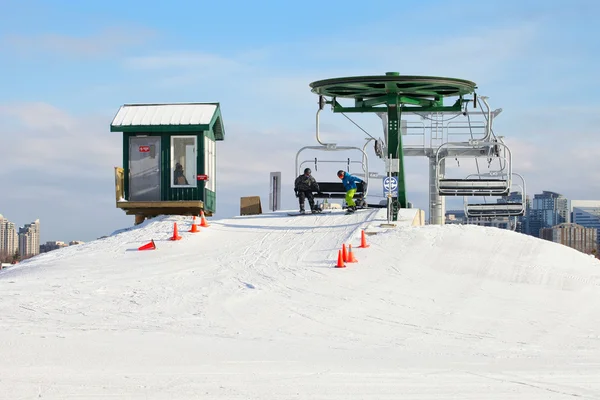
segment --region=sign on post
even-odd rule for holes
[[[396,177],[385,177],[383,180],[383,184],[384,194],[386,194],[390,192],[393,194],[397,194],[398,186],[398,182]]]

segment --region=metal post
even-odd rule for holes
[[[430,208],[429,219],[430,224],[435,225],[445,225],[445,200],[444,196],[440,196],[437,186],[438,173],[442,174],[446,171],[443,171],[445,163],[443,159],[440,164],[442,171],[438,171],[437,166],[437,160],[435,155],[429,155],[429,204]]]
[[[269,203],[269,207],[271,211],[276,211],[280,209],[281,189],[281,184],[280,186],[281,178],[281,172],[270,172],[270,186]]]
[[[387,223],[390,224],[393,219],[394,219],[392,206],[393,202],[392,187],[391,182],[392,172],[392,168],[388,168],[388,178],[390,183],[388,187],[387,196]],[[390,153],[389,155],[388,162],[389,162],[391,167],[392,158],[392,156]]]
[[[398,183],[398,191],[393,200],[393,220],[397,221],[398,207],[407,208],[407,198],[405,177],[402,141],[400,127],[400,111],[396,99],[394,104],[388,103],[388,132],[387,136],[388,150],[391,154],[390,159],[390,168],[394,164],[394,171],[392,171],[392,176],[397,177]]]

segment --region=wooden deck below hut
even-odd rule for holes
[[[124,210],[127,215],[144,215],[148,217],[160,215],[194,215],[199,216],[204,206],[202,201],[197,200],[195,201],[117,201],[117,207]],[[210,216],[206,211],[205,215]]]

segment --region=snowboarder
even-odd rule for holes
[[[295,181],[294,189],[296,197],[299,199],[300,213],[304,213],[305,209],[304,208],[305,201],[307,198],[312,212],[315,213],[322,211],[315,206],[313,192],[317,192],[320,193],[320,189],[318,184],[314,178],[311,174],[311,170],[308,168],[306,168],[303,174],[297,177]]]
[[[352,212],[356,211],[356,205],[354,201],[354,196],[357,190],[356,183],[362,183],[364,189],[365,182],[361,179],[350,174],[340,169],[337,174],[337,175],[342,181],[343,186],[346,191],[345,199],[347,204],[347,212]]]

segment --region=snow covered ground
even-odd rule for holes
[[[403,209],[401,226],[391,229],[378,226],[385,220],[385,210],[365,210],[349,216],[337,211],[325,215],[291,217],[285,212],[210,221],[211,226],[189,234],[190,217],[161,217],[103,239],[47,253],[0,272],[0,399],[410,399],[600,399],[600,261],[557,244],[503,230],[473,226],[410,226],[415,211]],[[334,269],[342,243],[351,244],[358,262]],[[182,241],[170,241],[174,222],[178,223]],[[366,229],[369,248],[359,249],[361,229]],[[158,250],[136,251],[153,238]]]

